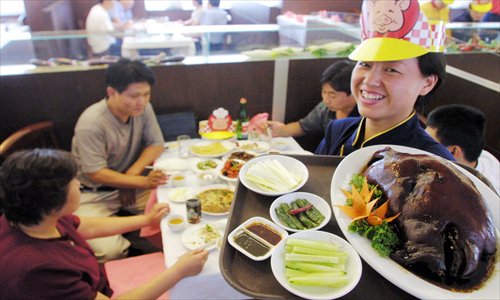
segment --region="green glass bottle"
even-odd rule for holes
[[[247,101],[245,98],[241,98],[240,101],[239,111],[237,124],[236,131],[236,135],[238,140],[247,140],[248,138],[248,133],[249,119],[247,111]]]

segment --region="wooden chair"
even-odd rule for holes
[[[54,123],[51,121],[44,121],[35,123],[22,128],[9,136],[0,145],[0,164],[5,160],[7,156],[16,151],[25,149],[42,148],[59,148],[59,144],[55,135],[54,128]]]

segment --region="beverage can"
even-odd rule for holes
[[[188,199],[186,203],[187,214],[187,218],[188,222],[192,224],[199,223],[201,220],[202,215],[201,214],[201,201],[198,199]]]

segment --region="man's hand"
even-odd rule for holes
[[[273,137],[280,136],[279,132],[281,131],[279,129],[285,126],[285,124],[281,122],[275,121],[268,121],[262,124],[265,124],[265,126],[270,128],[271,129],[272,135]]]
[[[169,204],[165,203],[158,203],[153,206],[153,207],[149,212],[145,214],[147,217],[149,221],[149,225],[158,225],[163,217],[164,217],[170,212],[170,208]]]
[[[166,184],[168,180],[169,176],[162,171],[160,170],[153,170],[148,173],[148,174],[146,178],[147,185],[146,189],[151,189],[155,188],[160,185]]]

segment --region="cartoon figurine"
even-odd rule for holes
[[[232,119],[228,112],[228,111],[223,108],[219,108],[215,110],[214,110],[212,114],[209,118],[208,121],[208,125],[212,132],[213,131],[227,131],[229,130],[231,125],[232,125]]]

